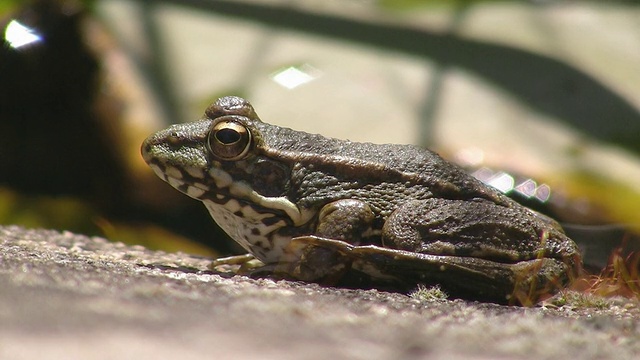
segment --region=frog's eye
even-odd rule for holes
[[[225,120],[227,121],[221,121],[214,125],[210,132],[208,137],[209,149],[215,156],[223,160],[238,160],[248,153],[251,143],[251,133],[246,127],[234,121]]]

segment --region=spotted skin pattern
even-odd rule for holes
[[[189,123],[174,125],[147,138],[142,146],[142,156],[157,175],[176,189],[203,203],[219,226],[246,250],[264,263],[274,265],[285,275],[307,281],[335,281],[349,272],[363,274],[374,282],[381,280],[402,283],[437,283],[452,291],[498,302],[512,299],[521,304],[534,302],[568,284],[580,271],[581,259],[576,245],[553,220],[523,207],[426,149],[409,145],[359,143],[291,130],[262,122],[246,100],[236,97],[223,97],[210,106],[202,119]]]

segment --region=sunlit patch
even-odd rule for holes
[[[545,202],[549,200],[551,190],[549,186],[545,184],[538,186],[536,182],[532,179],[528,179],[518,184],[513,189],[524,196],[528,198],[534,198],[541,202]]]
[[[530,179],[527,179],[527,180],[519,184],[515,187],[515,190],[526,197],[531,197],[535,196],[537,186],[536,182]]]
[[[545,202],[549,200],[551,195],[551,187],[546,184],[541,184],[536,188],[535,197],[542,202]]]
[[[488,179],[492,178],[495,173],[494,171],[490,169],[485,167],[481,167],[470,174],[477,179],[485,183],[486,183]]]
[[[6,27],[4,36],[6,41],[11,47],[16,49],[41,41],[42,37],[36,33],[34,29],[28,27],[22,24],[16,20],[12,20]]]
[[[515,182],[514,178],[509,174],[503,172],[499,172],[495,173],[487,168],[482,168],[477,171],[472,174],[472,175],[486,184],[491,186],[495,188],[504,193],[506,193],[513,190]]]
[[[464,167],[476,167],[483,163],[484,159],[484,153],[483,149],[472,147],[462,149],[455,154],[456,163],[457,163]]]
[[[542,184],[538,185],[533,179],[528,178],[524,180],[517,182],[513,175],[503,172],[496,172],[488,168],[484,167],[477,170],[471,174],[473,176],[484,183],[493,187],[506,194],[512,191],[514,191],[527,198],[533,198],[541,202],[546,202],[549,200],[551,193],[551,188],[546,184]]]
[[[288,89],[293,89],[297,87],[310,82],[320,77],[321,73],[319,70],[307,64],[300,66],[291,66],[287,68],[279,70],[271,75],[272,80],[278,84]]]

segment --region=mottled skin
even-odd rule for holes
[[[158,175],[182,192],[204,202],[215,220],[231,237],[278,274],[296,279],[328,283],[342,283],[346,278],[358,285],[413,286],[417,283],[439,284],[455,295],[501,302],[531,304],[563,287],[580,271],[580,258],[576,246],[553,220],[523,207],[426,149],[409,145],[383,145],[345,141],[287,129],[262,122],[246,99],[225,96],[210,106],[201,120],[168,128],[149,137],[142,146],[142,155]]]

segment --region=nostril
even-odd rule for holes
[[[175,148],[176,147],[181,146],[183,142],[183,138],[180,133],[176,131],[171,131],[165,139],[166,143],[170,146]]]
[[[141,152],[143,156],[144,156],[149,153],[152,146],[151,145],[151,140],[152,139],[148,138],[146,139],[145,139],[141,146]]]

